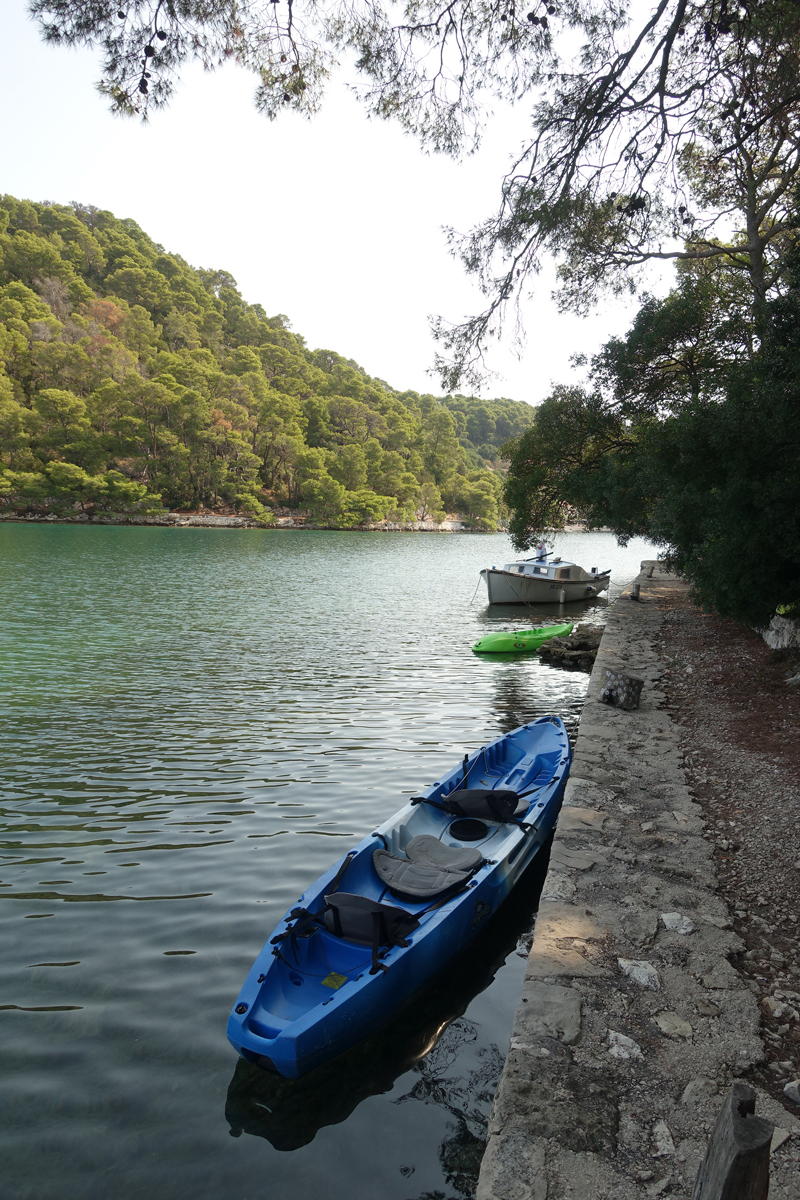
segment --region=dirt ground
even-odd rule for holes
[[[749,1077],[800,1117],[800,1108],[783,1097],[783,1084],[800,1077],[800,758],[800,689],[786,685],[787,677],[797,671],[800,653],[771,651],[758,634],[735,623],[697,609],[684,592],[667,608],[660,646],[669,670],[664,682],[669,712],[685,731],[683,746],[689,785],[705,812],[709,835],[713,835],[720,892],[729,904],[735,928],[746,944],[746,951],[732,961],[756,993],[761,1007],[767,1059]]]

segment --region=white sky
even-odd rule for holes
[[[439,393],[438,380],[427,374],[435,355],[427,316],[438,313],[453,321],[480,309],[482,297],[447,250],[442,227],[449,224],[462,231],[493,212],[507,161],[524,136],[525,110],[496,115],[480,152],[460,164],[439,156],[427,156],[392,123],[368,120],[341,80],[334,82],[322,113],[309,123],[288,112],[273,124],[257,114],[251,102],[255,78],[231,65],[211,75],[190,67],[171,109],[154,115],[149,125],[111,117],[93,86],[100,73],[95,53],[44,46],[21,0],[2,0],[3,40],[0,49],[0,117],[3,131],[0,190],[26,199],[90,203],[136,221],[152,238],[196,266],[228,269],[248,302],[260,302],[270,314],[283,311],[312,348],[331,348],[397,387]],[[569,380],[569,356],[577,351],[592,353],[609,335],[626,331],[634,309],[608,305],[590,319],[559,315],[550,297],[551,279],[540,278],[536,297],[525,306],[527,344],[521,361],[511,350],[511,330],[488,357],[499,376],[484,392],[536,403],[549,393],[551,382]]]

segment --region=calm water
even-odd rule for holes
[[[288,1087],[239,1062],[225,1039],[226,1014],[256,953],[287,906],[334,859],[469,750],[545,712],[559,712],[574,733],[588,677],[551,669],[534,658],[486,663],[469,651],[487,627],[523,627],[577,612],[603,620],[605,599],[588,608],[487,609],[484,585],[471,604],[479,568],[510,555],[506,536],[427,535],[101,528],[0,525],[0,829],[0,1028],[0,1150],[3,1196],[26,1200],[123,1197],[267,1200],[307,1191],[331,1200],[471,1197],[488,1106],[506,1048],[525,961],[512,951],[536,904],[536,880],[530,881],[480,944],[401,1019],[327,1071]],[[613,568],[612,596],[637,573],[646,544],[620,549],[609,534],[562,536],[555,551],[588,566]]]

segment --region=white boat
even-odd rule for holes
[[[479,575],[486,581],[489,604],[550,603],[564,603],[589,599],[608,590],[611,570],[599,571],[593,566],[589,572],[576,564],[558,557],[550,559],[540,550],[535,557],[506,564],[502,567],[493,566],[482,570]]]

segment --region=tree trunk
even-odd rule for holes
[[[752,168],[748,167],[748,189],[746,215],[749,259],[749,273],[753,295],[753,314],[757,334],[761,340],[766,322],[766,287],[765,276],[764,243],[761,239],[757,211],[756,182],[752,175]]]

